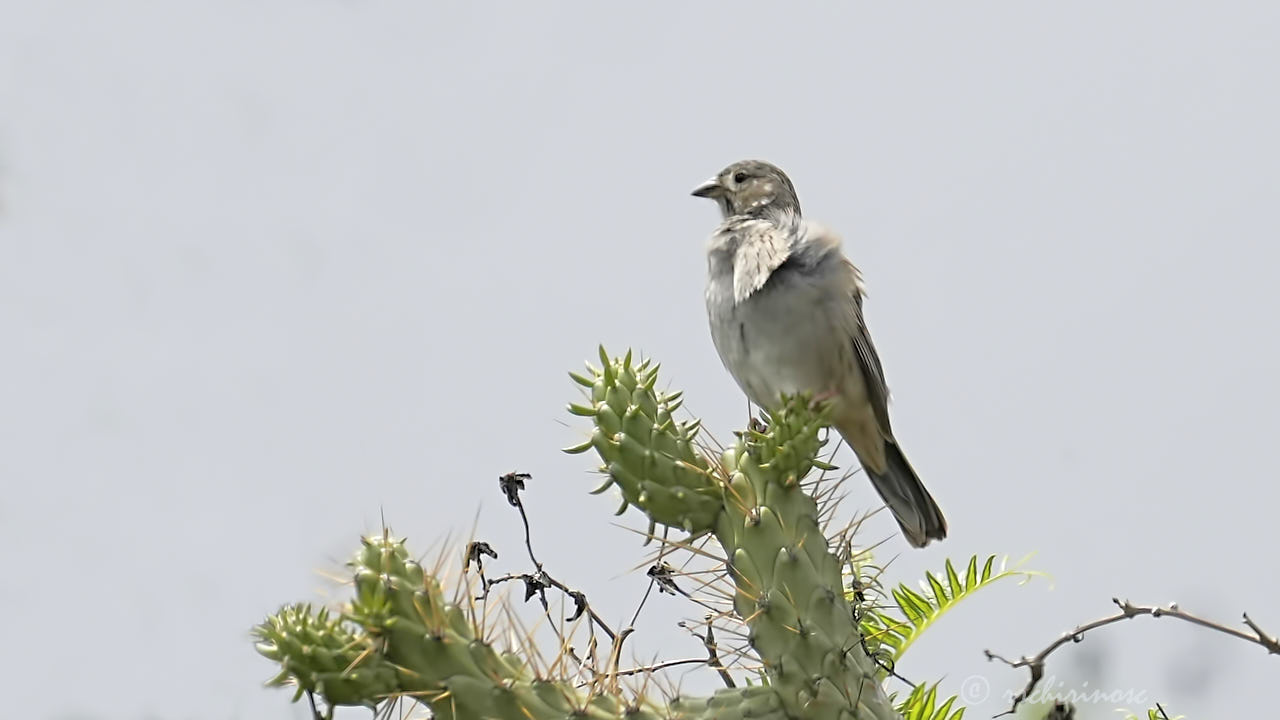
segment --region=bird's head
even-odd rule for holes
[[[744,160],[730,165],[715,176],[692,191],[693,196],[715,199],[726,218],[736,215],[762,215],[768,212],[791,212],[799,215],[799,204],[793,184],[781,169],[767,162],[755,160]]]

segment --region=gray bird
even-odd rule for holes
[[[946,537],[946,520],[905,457],[892,434],[888,412],[888,392],[881,365],[861,313],[864,289],[859,270],[842,254],[839,236],[802,218],[795,188],[782,170],[766,162],[749,160],[735,163],[693,191],[693,195],[716,200],[724,219],[709,240],[706,303],[713,342],[724,365],[751,401],[765,408],[776,408],[782,394],[809,392],[832,403],[832,424],[854,450],[858,459],[913,547]]]

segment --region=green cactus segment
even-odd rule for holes
[[[595,424],[590,440],[566,451],[581,452],[594,448],[604,462],[600,469],[609,479],[594,492],[600,492],[616,484],[624,499],[619,514],[632,504],[644,511],[652,521],[696,533],[712,528],[724,503],[723,491],[711,468],[711,464],[694,446],[700,429],[698,421],[678,422],[672,417],[680,405],[680,394],[657,392],[658,368],[646,360],[633,364],[631,354],[612,360],[601,347],[602,369],[588,366],[590,377],[570,373],[573,380],[589,390],[589,405],[569,405],[570,413],[591,418]]]
[[[413,560],[402,541],[386,537],[365,538],[363,547],[351,564],[355,580],[355,595],[346,615],[359,624],[383,657],[398,669],[399,690],[429,704],[436,718],[542,718],[563,717],[565,713],[536,689],[537,679],[516,654],[500,652],[479,637],[471,616],[461,607],[446,601],[436,578],[426,575],[420,565]],[[584,706],[589,703],[570,688],[560,687],[561,693]]]
[[[356,557],[348,564],[354,575],[354,596],[340,619],[305,605],[287,606],[254,629],[258,652],[280,664],[280,672],[268,685],[296,685],[295,701],[309,690],[330,705],[376,706],[388,698],[407,697],[430,707],[433,717],[443,720],[564,720],[569,717],[602,720],[700,720],[751,718],[782,720],[786,717],[775,693],[767,687],[728,689],[708,698],[677,699],[664,708],[646,699],[626,697],[617,684],[600,675],[590,689],[577,681],[537,677],[516,654],[497,651],[478,635],[473,612],[445,600],[437,580],[414,561],[402,540],[383,536],[364,538]]]
[[[721,462],[729,475],[724,511],[717,520],[715,534],[726,553],[735,587],[734,609],[749,626],[749,640],[760,658],[784,712],[791,717],[889,720],[899,716],[876,680],[876,666],[863,648],[860,631],[842,591],[841,567],[819,526],[817,504],[798,484],[812,468],[823,443],[818,433],[826,423],[825,413],[814,411],[808,398],[798,396],[767,418],[765,431],[747,431],[735,447],[724,454]]]
[[[438,582],[413,560],[402,540],[384,536],[363,539],[361,548],[349,565],[354,575],[354,596],[341,620],[305,605],[287,606],[254,629],[258,652],[280,664],[280,673],[267,684],[296,686],[295,701],[310,690],[330,705],[360,705],[372,707],[391,697],[409,697],[430,707],[435,718],[454,720],[485,718],[520,720],[561,720],[567,717],[650,720],[662,717],[653,708],[629,706],[618,694],[584,692],[571,683],[537,678],[516,654],[498,651],[478,636],[472,613],[445,600]]]
[[[286,606],[253,630],[258,653],[280,664],[281,670],[267,685],[272,686],[294,685],[297,689],[293,700],[298,700],[306,690],[321,695],[332,705],[372,705],[398,688],[395,668],[379,655],[364,653],[364,639],[349,624],[338,618],[331,617],[326,609],[313,610],[308,604]]]
[[[788,720],[788,716],[773,688],[767,685],[757,685],[744,688],[723,689],[708,697],[677,697],[670,702],[670,710],[678,717],[698,717],[719,720]]]

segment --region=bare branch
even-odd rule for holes
[[[547,588],[556,588],[574,601],[575,610],[570,620],[575,620],[585,612],[593,624],[601,629],[611,640],[616,641],[617,635],[607,623],[594,611],[583,592],[571,588],[550,575],[536,556],[532,548],[530,525],[520,495],[527,481],[533,479],[529,473],[511,472],[499,477],[499,485],[508,503],[518,510],[523,524],[526,550],[535,567],[535,573],[512,574],[486,581],[483,575],[483,566],[479,564],[481,554],[491,554],[496,558],[496,553],[485,543],[470,543],[467,550],[468,567],[473,560],[480,568],[483,591],[480,601],[486,599],[490,588],[495,584],[519,579],[524,581],[526,586],[526,601],[537,594],[544,609],[550,610],[545,592]]]
[[[701,640],[708,653],[708,658],[702,662],[715,669],[727,687],[732,688],[736,687],[736,683],[720,659],[713,628],[714,616],[709,615],[705,618],[706,628],[705,634],[701,634],[690,629],[687,623],[682,622],[678,624],[687,630],[695,637]]]
[[[1266,633],[1244,613],[1244,622],[1252,632],[1247,632],[1196,616],[1181,609],[1174,602],[1166,607],[1151,605],[1136,605],[1113,597],[1112,602],[1118,606],[1120,612],[1080,625],[1071,632],[1065,633],[1035,655],[1030,657],[1024,656],[1017,660],[1010,660],[984,649],[986,659],[999,661],[1013,668],[1028,667],[1031,679],[1021,692],[1015,697],[1011,709],[1001,715],[1011,715],[1031,694],[1044,675],[1046,658],[1061,647],[1069,643],[1077,643],[1082,641],[1086,633],[1099,628],[1136,617],[1145,615],[1157,618],[1167,616],[1216,631],[1264,647],[1270,654],[1280,654],[1280,643],[1275,636]]]

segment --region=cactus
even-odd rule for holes
[[[728,687],[709,696],[657,698],[624,688],[615,663],[626,632],[611,634],[614,645],[604,665],[587,667],[587,681],[573,679],[570,662],[536,663],[533,647],[499,649],[490,641],[485,618],[468,582],[447,598],[440,578],[413,559],[404,542],[388,534],[367,538],[349,565],[355,592],[339,618],[304,605],[288,606],[255,628],[259,652],[281,666],[271,685],[293,684],[296,698],[319,696],[330,709],[339,705],[375,706],[404,697],[428,706],[436,718],[532,720],[546,718],[793,718],[883,720],[901,717],[880,684],[885,673],[869,654],[860,630],[856,606],[843,591],[842,566],[821,529],[817,501],[800,483],[818,463],[824,414],[803,397],[794,398],[714,459],[701,449],[699,423],[676,421],[680,394],[657,391],[657,368],[649,363],[609,357],[601,350],[602,367],[572,378],[587,389],[588,401],[569,410],[594,422],[590,439],[568,452],[597,451],[605,481],[595,492],[617,486],[623,499],[619,514],[632,505],[648,515],[651,535],[659,525],[718,542],[725,561],[722,571],[732,586],[732,612],[745,627],[749,649],[760,662],[759,683]],[[529,597],[548,586],[538,573],[523,576]],[[493,583],[481,575],[485,596]],[[687,539],[666,546],[687,547]]]
[[[592,418],[595,426],[588,442],[566,450],[574,454],[594,448],[605,463],[601,469],[607,480],[592,492],[597,494],[617,485],[624,499],[617,515],[633,504],[646,513],[652,522],[698,534],[711,530],[724,503],[721,484],[711,471],[711,464],[694,446],[701,425],[696,421],[679,423],[672,416],[681,405],[680,393],[665,394],[656,392],[657,369],[645,360],[633,366],[630,353],[620,360],[611,360],[601,348],[602,370],[591,368],[592,378],[570,373],[574,381],[588,389],[591,405],[570,404],[569,409],[574,414]]]
[[[672,661],[668,665],[698,662],[716,671],[728,687],[703,697],[648,692],[665,664],[621,670],[618,662],[631,627],[615,632],[592,610],[585,594],[553,578],[535,556],[521,498],[528,475],[514,472],[500,477],[502,492],[521,515],[534,572],[487,578],[482,563],[498,553],[484,541],[467,544],[463,577],[450,582],[441,571],[444,559],[429,571],[388,531],[366,539],[348,565],[353,593],[340,613],[304,604],[287,605],[253,629],[258,652],[280,666],[268,686],[293,686],[295,702],[306,696],[316,719],[331,718],[339,705],[373,708],[376,717],[394,717],[393,703],[412,702],[427,706],[431,717],[452,720],[544,720],[572,718],[603,720],[892,720],[961,720],[965,709],[938,694],[938,684],[918,683],[899,704],[882,687],[894,664],[921,633],[963,599],[1005,578],[1028,579],[1037,573],[976,557],[926,577],[919,590],[882,585],[867,550],[853,551],[847,529],[823,532],[833,512],[835,488],[807,478],[813,469],[833,469],[819,460],[827,411],[804,396],[790,398],[723,451],[710,451],[697,421],[677,421],[681,394],[657,391],[657,366],[609,356],[601,349],[602,366],[570,377],[585,389],[586,402],[569,406],[570,413],[592,419],[591,437],[567,453],[597,452],[605,480],[596,493],[615,486],[623,499],[618,514],[633,506],[647,515],[650,539],[662,539],[649,586],[688,597],[712,612],[701,636],[709,658]],[[1280,641],[1243,615],[1249,633],[1192,615],[1178,608],[1136,605],[1116,599],[1119,613],[1079,626],[1033,656],[1011,661],[987,651],[988,658],[1031,670],[1030,682],[1014,700],[1010,714],[1036,689],[1046,656],[1094,629],[1140,616],[1171,617],[1234,636],[1280,655]],[[506,582],[523,581],[526,600],[538,597],[559,644],[551,660],[509,606],[490,599],[492,589]],[[702,578],[703,599],[680,589],[665,558],[680,550],[716,564],[711,573],[685,572]],[[712,633],[717,621],[738,625],[747,641],[726,666]],[[561,610],[572,602],[571,616],[555,619],[547,596],[561,592]],[[1055,702],[1045,719],[1073,717],[1070,703]],[[584,654],[571,643],[584,625],[589,636]],[[494,644],[500,629],[509,637],[506,648]],[[732,672],[750,673],[740,687]],[[598,653],[601,635],[607,636],[608,649]],[[670,530],[686,533],[683,539],[669,540]],[[1157,706],[1148,717],[1169,717]]]
[[[892,718],[898,716],[878,683],[878,665],[866,654],[854,612],[842,591],[842,563],[829,548],[819,523],[817,502],[799,484],[814,466],[823,442],[818,438],[826,418],[804,397],[796,397],[766,419],[764,429],[746,431],[735,446],[724,452],[716,469],[693,449],[698,423],[678,424],[670,418],[680,396],[655,393],[657,370],[644,361],[633,366],[630,355],[611,361],[602,349],[603,368],[573,379],[588,389],[593,405],[571,409],[594,419],[596,427],[588,444],[569,449],[577,452],[593,446],[605,463],[601,469],[608,479],[601,490],[616,483],[625,501],[645,510],[651,522],[677,527],[694,535],[711,531],[723,550],[734,587],[734,609],[749,629],[749,642],[764,667],[777,703],[788,717],[823,718]]]

